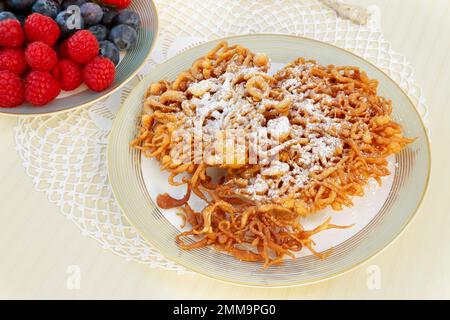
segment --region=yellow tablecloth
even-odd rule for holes
[[[133,262],[129,262],[100,247],[93,239],[83,237],[73,223],[66,221],[55,206],[49,203],[45,194],[35,191],[31,180],[26,174],[16,151],[13,130],[17,120],[13,118],[0,117],[0,219],[0,298],[112,298],[199,299],[203,298],[230,299],[250,298],[297,299],[323,298],[327,299],[350,298],[450,298],[450,279],[447,274],[450,269],[450,152],[448,146],[450,139],[450,45],[448,36],[450,32],[450,2],[446,0],[421,1],[417,0],[376,1],[372,0],[356,1],[351,2],[363,5],[377,4],[381,9],[382,27],[386,39],[391,42],[395,50],[405,55],[416,69],[416,80],[428,102],[432,147],[432,176],[427,196],[416,217],[401,236],[383,252],[357,269],[337,278],[310,286],[282,289],[259,289],[239,287],[220,283],[198,275],[178,275],[174,272],[155,269]],[[367,286],[372,265],[378,266],[381,274],[381,288],[374,289]],[[75,290],[70,284],[73,265],[79,266],[81,287]]]

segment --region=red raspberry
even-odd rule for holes
[[[22,82],[19,76],[10,71],[5,70],[0,72],[0,107],[5,108],[9,108],[17,106],[23,103],[25,97],[24,92],[24,87]]]
[[[24,43],[25,39],[24,33],[21,26],[20,22],[16,20],[12,19],[7,19],[0,22],[0,46],[12,48],[20,47]]]
[[[96,38],[90,31],[86,30],[81,30],[76,32],[73,36],[69,38],[67,46],[68,48],[68,53],[71,59],[75,62],[82,64],[86,64],[91,60],[98,55],[99,51],[99,44]]]
[[[12,72],[18,75],[20,75],[25,71],[26,67],[26,62],[24,53],[22,49],[10,48],[6,48],[1,50],[0,51],[0,70],[7,70]]]
[[[104,57],[98,56],[86,65],[83,70],[83,79],[87,86],[92,90],[98,92],[102,91],[109,87],[113,83],[115,75],[115,67],[113,63],[109,59]]]
[[[25,77],[25,99],[32,104],[36,106],[41,106],[46,104],[52,101],[57,97],[61,90],[58,81],[53,78],[51,74],[47,72],[37,71],[32,71]]]
[[[55,51],[51,47],[46,44],[42,42],[34,42],[29,44],[25,51],[25,57],[26,61],[30,67],[34,70],[45,71],[51,71],[57,62],[57,55]]]
[[[81,85],[82,81],[82,72],[80,67],[75,63],[69,60],[65,59],[59,61],[56,66],[52,73],[55,78],[60,82],[61,89],[67,91],[73,90],[77,88]]]
[[[119,9],[123,9],[127,7],[128,7],[131,2],[131,0],[105,0],[101,1],[105,4],[106,4],[114,6]]]
[[[61,33],[57,23],[51,18],[38,13],[34,13],[27,17],[24,25],[25,33],[29,42],[41,41],[45,43],[50,46],[54,45],[58,39]]]

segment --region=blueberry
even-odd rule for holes
[[[75,14],[75,13],[66,10],[61,12],[57,15],[57,16],[55,20],[58,24],[60,28],[62,36],[65,38],[71,35],[77,30],[82,29],[84,28],[84,24],[83,19]]]
[[[140,18],[138,14],[134,11],[129,9],[125,9],[125,10],[120,11],[117,15],[114,20],[114,23],[117,25],[121,24],[125,24],[130,26],[137,30],[140,24]]]
[[[121,50],[126,50],[132,47],[136,43],[137,37],[137,32],[131,27],[127,25],[121,24],[120,24],[111,29],[109,36],[109,40],[110,40]]]
[[[17,21],[17,17],[12,13],[8,11],[2,11],[4,12],[0,12],[0,21],[8,19],[16,19]]]
[[[112,27],[114,23],[114,19],[118,13],[114,8],[103,6],[105,7],[102,7],[103,12],[103,16],[102,21],[101,23],[107,27]]]
[[[81,7],[82,5],[86,3],[86,0],[64,0],[62,4],[63,9],[66,10],[69,6],[73,5]]]
[[[30,10],[35,0],[7,0],[7,3],[10,9],[15,11],[16,12],[25,12]]]
[[[85,3],[80,7],[82,16],[86,25],[94,25],[99,23],[102,19],[103,15],[103,11],[100,6],[94,3]]]
[[[98,24],[90,27],[88,29],[97,39],[99,41],[105,40],[107,38],[108,32],[108,28],[103,25]]]
[[[32,12],[39,13],[50,17],[54,19],[55,19],[57,15],[61,10],[61,9],[58,3],[52,0],[37,0],[32,7]]]
[[[120,59],[120,55],[119,50],[116,45],[111,42],[107,40],[105,40],[99,42],[100,50],[100,55],[110,59],[116,66],[118,64]]]

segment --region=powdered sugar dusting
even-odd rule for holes
[[[257,175],[249,180],[249,185],[238,191],[257,200],[263,200],[267,197],[272,198],[290,195],[299,196],[301,191],[309,183],[311,173],[317,173],[332,165],[336,159],[335,154],[344,147],[341,139],[333,134],[338,130],[345,121],[335,119],[328,115],[328,107],[333,101],[333,97],[323,94],[316,100],[309,98],[309,90],[297,94],[298,88],[314,87],[314,83],[302,82],[301,76],[313,67],[314,63],[306,63],[299,66],[285,68],[279,71],[280,76],[287,78],[279,82],[278,86],[288,92],[286,96],[293,102],[288,117],[283,116],[268,122],[268,127],[274,127],[276,135],[285,135],[287,129],[290,133],[289,139],[278,146],[289,145],[288,155],[284,161],[274,160],[266,164]],[[261,181],[264,181],[265,188],[261,189]]]
[[[187,90],[193,97],[183,102],[178,116],[184,119],[184,124],[177,131],[203,137],[203,141],[211,141],[208,147],[216,155],[229,156],[230,151],[221,144],[217,148],[217,132],[226,132],[232,138],[237,138],[243,135],[257,134],[257,151],[259,170],[254,176],[249,178],[245,186],[236,187],[235,192],[245,195],[257,200],[263,200],[290,195],[299,196],[301,191],[311,180],[311,174],[320,172],[336,163],[336,155],[342,148],[342,141],[335,133],[344,122],[333,118],[328,113],[334,98],[325,94],[317,95],[312,98],[310,92],[315,86],[311,77],[303,77],[314,66],[313,62],[300,65],[287,67],[278,72],[284,78],[276,84],[283,92],[283,101],[267,96],[260,101],[252,101],[247,90],[245,80],[252,76],[269,77],[268,73],[257,67],[248,67],[230,63],[222,75],[190,84]],[[281,108],[284,100],[289,108],[284,111],[278,111],[271,116],[269,112],[275,108]],[[214,157],[207,157],[203,160],[210,165],[218,159]],[[236,156],[232,154],[233,162]]]

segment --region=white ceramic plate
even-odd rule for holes
[[[390,157],[389,164],[392,174],[384,179],[381,187],[372,182],[366,187],[366,196],[353,198],[356,205],[341,212],[333,212],[330,208],[302,220],[306,227],[319,225],[327,216],[332,216],[334,224],[355,224],[351,229],[329,230],[314,236],[319,251],[333,247],[332,255],[322,261],[304,249],[296,260],[287,259],[284,264],[263,270],[260,263],[241,262],[226,254],[207,248],[186,251],[179,249],[174,240],[176,234],[180,232],[181,219],[175,215],[176,210],[160,210],[155,203],[156,195],[167,192],[174,196],[184,196],[185,187],[175,188],[167,183],[168,173],[160,171],[158,163],[153,159],[147,159],[128,145],[135,135],[144,93],[149,84],[160,79],[173,79],[182,71],[188,68],[194,60],[209,51],[219,40],[204,44],[184,52],[155,68],[130,94],[116,117],[108,146],[108,160],[110,179],[115,195],[125,214],[142,236],[169,258],[195,271],[219,280],[240,284],[258,286],[281,286],[298,285],[323,280],[340,274],[363,262],[381,250],[399,234],[414,215],[424,195],[429,178],[430,154],[426,131],[412,102],[397,84],[378,68],[358,56],[337,47],[314,40],[291,36],[263,34],[226,38],[230,44],[241,44],[256,52],[264,52],[271,58],[274,70],[300,56],[316,60],[323,65],[355,65],[366,71],[370,77],[379,80],[379,94],[393,100],[393,118],[402,125],[406,136],[417,137],[416,141],[394,157]],[[194,206],[201,202],[193,200]]]

